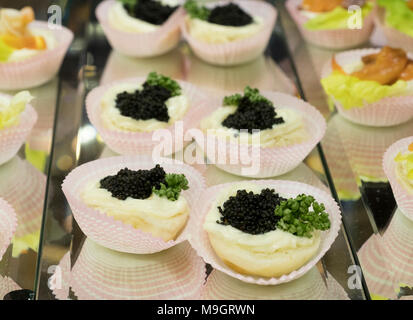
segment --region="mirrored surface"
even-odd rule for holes
[[[84,35],[87,41],[81,66],[81,82],[75,87],[63,84],[63,89],[68,91],[60,99],[55,131],[52,162],[45,215],[42,251],[39,268],[36,298],[41,299],[142,299],[155,298],[170,299],[199,297],[203,299],[238,299],[244,297],[259,299],[302,299],[311,298],[328,299],[366,299],[362,286],[349,286],[349,269],[356,264],[343,228],[326,256],[314,268],[303,277],[280,286],[260,286],[243,283],[207,266],[195,256],[187,242],[160,253],[149,255],[134,255],[116,252],[96,244],[82,232],[73,218],[60,186],[64,178],[72,169],[91,160],[117,155],[106,146],[87,118],[84,102],[85,95],[96,86],[127,77],[145,76],[149,71],[156,71],[171,77],[191,82],[212,95],[220,96],[224,93],[241,91],[247,84],[265,90],[274,90],[297,96],[296,84],[300,82],[293,73],[293,67],[281,29],[277,25],[265,54],[250,63],[235,67],[216,67],[199,60],[185,43],[181,43],[176,49],[162,56],[145,59],[133,59],[125,57],[111,49],[100,27],[92,17],[85,26]],[[329,191],[322,158],[317,147],[297,169],[276,179],[286,179],[304,182]],[[222,171],[213,165],[202,164],[195,166],[206,178],[208,186],[233,181],[246,180]],[[160,265],[168,266],[181,255],[190,261],[186,266],[187,273],[193,275],[190,281],[172,267],[165,267],[162,276],[165,280],[162,286],[156,281],[147,281],[141,276],[147,272],[150,278]],[[191,290],[173,292],[173,288],[185,288],[183,283],[191,284]],[[195,281],[208,275],[207,281]],[[329,113],[320,106],[323,115]],[[193,143],[186,148],[195,148]]]
[[[387,177],[383,169],[383,157],[386,150],[395,142],[406,137],[413,136],[413,121],[390,127],[369,127],[350,122],[336,112],[323,91],[320,82],[323,67],[337,51],[323,49],[309,44],[304,41],[290,16],[284,10],[283,23],[292,56],[306,97],[310,103],[325,111],[328,122],[327,132],[321,143],[332,179],[343,210],[343,219],[351,244],[359,259],[371,298],[376,299],[412,299],[413,274],[409,272],[409,265],[413,256],[413,251],[409,245],[412,234],[411,221],[400,213]],[[377,28],[372,34],[370,40],[359,47],[374,47],[387,45],[385,38]]]

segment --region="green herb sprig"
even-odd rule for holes
[[[210,14],[211,10],[205,7],[206,6],[199,5],[197,1],[195,0],[187,0],[184,5],[184,8],[191,18],[196,18],[202,20],[207,20]]]
[[[181,88],[179,84],[174,80],[166,76],[164,76],[155,72],[150,72],[145,82],[152,86],[158,85],[163,87],[169,90],[170,91],[172,96],[177,96],[181,95]]]
[[[166,174],[165,179],[166,185],[162,183],[160,185],[160,189],[153,188],[152,191],[160,197],[167,197],[171,201],[176,201],[179,197],[181,190],[185,190],[189,189],[188,182],[184,174]]]
[[[131,10],[132,12],[134,9],[134,8],[137,4],[138,0],[117,0],[120,2],[127,8]]]
[[[275,215],[281,217],[276,226],[281,229],[297,236],[311,238],[314,230],[326,230],[330,228],[331,224],[328,215],[325,211],[324,204],[320,204],[311,196],[301,194],[295,198],[291,198],[285,201],[282,201],[279,206],[276,207],[275,211]]]
[[[258,89],[247,86],[244,90],[244,97],[246,97],[253,103],[261,102],[265,102],[272,106],[274,104],[269,100],[261,95]],[[233,95],[224,97],[223,101],[223,105],[226,106],[238,106],[240,102],[243,97],[241,94],[238,93]]]

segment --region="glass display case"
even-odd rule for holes
[[[63,24],[73,32],[74,37],[59,72],[50,82],[28,90],[36,98],[31,102],[39,118],[16,156],[0,166],[0,197],[11,205],[17,215],[17,227],[12,239],[0,260],[0,298],[51,299],[219,299],[331,300],[411,299],[413,295],[413,223],[398,207],[383,166],[383,154],[396,141],[413,135],[413,119],[403,124],[387,127],[374,127],[352,123],[337,112],[320,84],[324,67],[331,57],[340,51],[319,48],[306,42],[286,7],[285,1],[269,1],[279,12],[265,53],[250,62],[235,66],[216,66],[203,61],[194,54],[187,42],[182,39],[175,48],[160,56],[145,58],[128,57],[112,49],[94,13],[99,1],[30,1],[38,20],[50,19],[50,5],[57,5],[61,10]],[[294,280],[275,285],[263,285],[244,282],[214,268],[200,257],[187,240],[162,252],[147,254],[135,254],[116,251],[102,246],[83,233],[73,215],[61,186],[66,176],[74,169],[93,160],[118,156],[106,144],[90,121],[86,109],[86,96],[96,87],[126,78],[144,77],[152,71],[193,84],[210,97],[219,98],[241,91],[247,86],[266,91],[280,92],[303,99],[318,109],[327,122],[327,129],[323,139],[296,168],[282,175],[265,179],[287,180],[305,183],[325,191],[340,205],[342,221],[338,235],[327,252],[308,272]],[[206,187],[252,179],[234,175],[207,163],[192,165],[205,179]],[[361,48],[386,45],[385,37],[377,29]],[[171,157],[177,158],[187,151],[196,150],[196,141],[192,142]],[[19,8],[28,4],[24,1],[5,1],[4,6]],[[16,91],[1,91],[13,95]]]

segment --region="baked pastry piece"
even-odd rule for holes
[[[179,6],[179,1],[175,0],[135,0],[131,1],[117,1],[110,9],[108,15],[109,22],[112,27],[120,31],[135,33],[144,33],[153,32],[159,29],[162,24],[164,24]]]
[[[308,262],[315,255],[319,248],[321,240],[321,231],[330,229],[330,221],[323,205],[316,202],[312,196],[300,195],[293,199],[285,199],[274,190],[249,182],[240,182],[229,187],[222,189],[212,203],[211,207],[206,216],[203,227],[207,231],[210,242],[216,254],[232,269],[243,274],[265,277],[279,277],[298,269]]]
[[[286,106],[279,105],[275,106],[273,102],[261,95],[258,89],[253,89],[247,86],[244,91],[244,95],[236,94],[223,98],[223,105],[217,109],[210,115],[201,121],[201,129],[208,134],[212,134],[224,138],[228,137],[234,142],[259,146],[264,147],[282,147],[300,143],[308,139],[308,134],[303,122],[302,115],[296,111]],[[259,135],[259,139],[255,138]]]
[[[189,214],[189,208],[186,199],[180,194],[182,190],[188,189],[188,182],[183,174],[167,174],[160,165],[156,165],[152,170],[140,170],[134,171],[127,168],[122,169],[115,175],[105,177],[98,181],[90,181],[83,189],[81,196],[86,205],[136,228],[149,233],[156,237],[161,237],[164,241],[175,240],[185,225]]]
[[[408,149],[404,152],[399,152],[394,161],[397,163],[395,167],[396,175],[398,180],[409,193],[413,196],[413,142],[408,147]]]
[[[176,121],[183,118],[189,107],[189,103],[188,99],[182,92],[181,88],[177,82],[165,76],[153,72],[148,75],[146,80],[143,84],[127,82],[117,84],[110,88],[101,98],[101,118],[106,128],[119,131],[142,132],[150,132],[159,129],[168,127]]]
[[[27,59],[45,51],[46,50],[50,50],[56,47],[57,42],[52,32],[43,28],[30,27],[30,23],[34,20],[34,13],[32,7],[25,7],[19,11],[6,8],[0,9],[0,63],[4,63],[20,61]]]
[[[260,32],[264,25],[263,17],[257,16],[252,16],[235,3],[231,2],[224,5],[218,5],[211,9],[198,4],[196,0],[190,0],[185,3],[184,7],[188,14],[186,18],[186,25],[191,36],[203,42],[214,44],[220,44],[232,42],[248,38],[253,36]]]

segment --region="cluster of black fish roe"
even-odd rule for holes
[[[262,234],[276,229],[276,225],[280,218],[281,217],[276,216],[274,210],[281,201],[286,200],[278,195],[273,189],[262,189],[261,194],[255,194],[252,192],[248,192],[245,190],[238,190],[236,196],[232,196],[223,204],[223,208],[217,207],[222,216],[217,222],[218,224],[229,225],[242,231],[251,234]]]
[[[179,6],[175,6],[163,5],[161,2],[152,0],[140,0],[134,5],[124,4],[125,9],[127,10],[130,15],[136,18],[147,22],[153,24],[158,25],[162,25]]]
[[[276,117],[277,115],[273,106],[265,101],[261,101],[251,102],[248,97],[244,96],[241,100],[239,104],[235,113],[229,115],[222,123],[223,126],[240,130],[242,129],[247,130],[250,134],[254,130],[261,130],[270,129],[276,124],[280,124],[284,123],[284,119],[281,117]]]
[[[210,14],[208,18],[208,22],[209,22],[221,25],[230,26],[244,26],[253,23],[253,18],[236,4],[231,3],[223,6],[217,6],[211,10]]]
[[[142,90],[137,90],[132,93],[124,92],[117,95],[115,102],[116,102],[116,106],[120,111],[121,115],[133,118],[137,120],[142,120],[155,119],[159,121],[168,122],[169,118],[168,109],[165,103],[172,95],[170,91],[164,87],[157,85],[153,86],[149,85],[145,82]]]
[[[160,183],[165,183],[165,170],[158,164],[153,169],[147,170],[139,170],[135,171],[127,168],[121,169],[116,175],[108,176],[100,180],[100,188],[103,188],[109,191],[113,197],[121,200],[125,200],[129,197],[136,199],[147,199],[152,193],[152,188],[159,189],[160,187]]]

